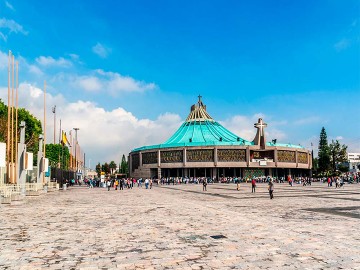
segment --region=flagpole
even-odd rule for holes
[[[15,119],[15,179],[17,182],[18,176],[18,137],[18,61],[16,61],[16,100]],[[19,184],[18,182],[17,184]]]
[[[56,143],[56,104],[52,109],[52,111],[54,114],[54,146]]]
[[[11,80],[10,76],[11,60],[11,52],[9,49],[8,62],[8,112],[7,131],[7,183],[11,182],[10,181],[10,84]]]
[[[59,138],[59,146],[61,146],[61,141],[62,137],[61,134],[62,136],[61,131],[61,120],[60,118],[60,123]],[[60,150],[62,149],[59,149],[59,167],[61,170],[61,158],[60,160],[61,151]]]
[[[70,149],[69,153],[70,151],[70,155],[69,166],[70,164],[69,168],[72,169],[72,164],[73,160],[72,153],[72,145],[73,147],[72,142],[72,134],[71,130],[69,131],[70,137],[71,146],[70,144]]]
[[[61,160],[60,164],[61,178],[61,182],[62,188],[64,184],[63,177],[63,171],[62,167],[63,161],[63,143],[59,144],[61,145]]]
[[[14,162],[13,164],[14,156],[14,83],[14,55],[12,55],[12,85],[11,104],[11,145],[10,143],[11,149],[11,183],[14,183]]]
[[[43,157],[43,167],[45,171],[45,165],[46,149],[46,81],[44,81],[44,140]],[[45,173],[43,173],[43,185],[45,182]]]

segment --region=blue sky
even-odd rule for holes
[[[360,107],[358,103],[360,91],[360,2],[355,0],[339,1],[69,1],[0,1],[0,49],[3,61],[6,53],[11,50],[20,63],[20,81],[26,89],[42,88],[43,80],[47,80],[49,100],[69,113],[69,104],[86,104],[86,108],[93,111],[102,110],[103,115],[116,123],[115,116],[124,119],[115,113],[120,108],[124,117],[134,125],[156,125],[142,131],[143,138],[125,140],[123,130],[114,130],[119,136],[113,140],[121,146],[109,156],[116,158],[122,153],[145,144],[160,143],[176,129],[178,124],[187,116],[190,106],[196,102],[198,93],[202,95],[211,116],[242,137],[252,136],[254,119],[261,114],[268,123],[268,139],[277,138],[281,141],[296,143],[309,147],[311,142],[316,146],[321,127],[325,126],[330,139],[339,138],[349,145],[349,151],[360,151]],[[7,87],[6,65],[0,63],[0,87]],[[83,136],[99,129],[93,121],[93,128],[84,127]],[[90,138],[83,137],[84,148],[93,149]],[[96,150],[88,150],[95,156],[101,156],[101,161],[106,155]],[[129,133],[136,137],[138,133],[137,127],[132,129],[126,126]],[[77,117],[76,113],[68,120],[69,130]],[[31,104],[24,99],[23,104],[31,109]],[[175,123],[170,129],[168,121]]]

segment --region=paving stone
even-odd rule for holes
[[[274,200],[269,199],[266,184],[258,184],[256,195],[252,193],[250,184],[243,184],[238,192],[233,184],[209,184],[207,192],[202,192],[202,185],[183,185],[155,186],[151,191],[136,187],[131,190],[117,191],[97,188],[73,187],[64,192],[54,192],[31,198],[26,197],[21,205],[1,205],[0,226],[0,269],[277,269],[360,269],[360,237],[358,232],[360,215],[360,184],[348,185],[343,189],[328,188],[325,184],[315,183],[311,186],[297,186],[291,187],[286,184],[275,184]],[[209,236],[222,235],[226,238],[214,239]]]

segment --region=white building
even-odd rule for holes
[[[349,171],[355,173],[356,173],[360,172],[360,167],[359,169],[360,163],[360,153],[348,153],[348,157]]]

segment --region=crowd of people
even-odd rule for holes
[[[203,191],[207,191],[207,184],[219,183],[236,184],[236,189],[240,191],[240,183],[251,183],[252,193],[256,193],[256,187],[258,183],[267,183],[270,199],[274,199],[274,189],[275,183],[283,183],[287,182],[290,186],[297,184],[305,186],[309,185],[313,182],[327,183],[328,187],[332,187],[333,185],[337,188],[343,187],[347,181],[347,183],[359,183],[359,175],[353,174],[343,174],[345,175],[334,177],[323,177],[319,178],[307,177],[293,177],[289,175],[286,177],[272,177],[268,176],[250,177],[222,177],[218,178],[204,177],[163,177],[159,179],[147,178],[141,178],[137,179],[133,178],[125,178],[117,179],[113,178],[103,179],[85,179],[84,182],[89,188],[100,187],[107,188],[109,192],[111,189],[118,190],[131,189],[135,187],[141,188],[145,185],[145,189],[152,189],[153,184],[160,185],[202,184],[203,188]],[[70,181],[69,185],[80,184],[79,182]]]
[[[144,180],[142,178],[138,179],[132,178],[123,178],[119,179],[111,178],[110,178],[102,180],[98,179],[85,179],[84,182],[89,188],[102,187],[107,187],[110,192],[111,187],[117,190],[131,189],[136,186],[138,187],[142,187],[144,183],[146,189],[151,189],[153,185],[153,179],[148,179],[148,178]]]

